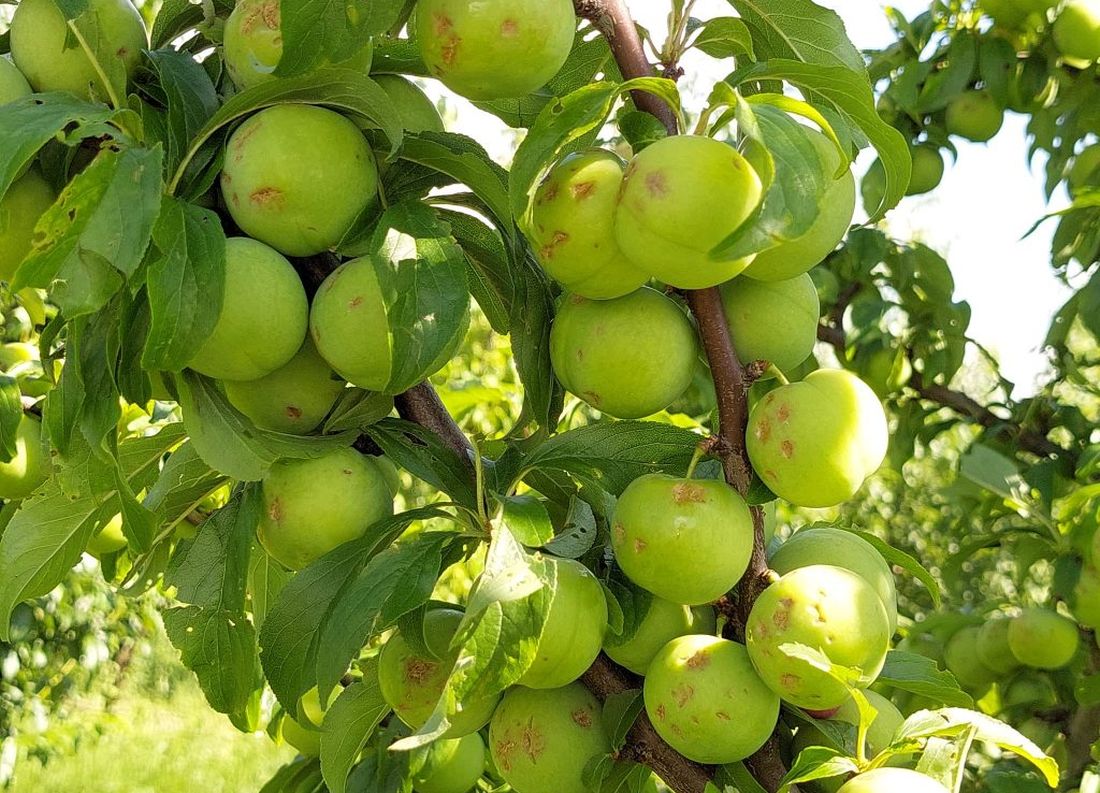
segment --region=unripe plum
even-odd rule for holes
[[[824,163],[823,173],[831,180],[820,199],[818,215],[810,227],[800,236],[759,253],[745,271],[747,277],[768,281],[785,280],[804,273],[825,259],[845,236],[852,221],[856,203],[855,179],[849,167],[838,179],[836,174],[841,165],[841,156],[836,147],[823,133],[800,124],[799,128]]]
[[[786,372],[804,361],[813,352],[820,316],[820,305],[816,288],[810,276],[804,273],[791,279],[758,281],[751,278],[737,278],[721,286],[722,301],[736,352],[742,362],[765,360]],[[754,278],[750,268],[745,274]]]
[[[962,686],[975,692],[984,692],[997,679],[997,673],[985,665],[979,658],[977,647],[980,630],[979,626],[966,626],[955,632],[947,642],[944,651],[944,663],[947,670],[952,673]]]
[[[793,570],[768,587],[753,605],[746,628],[748,652],[754,666],[766,684],[782,698],[794,705],[813,710],[826,710],[840,706],[850,696],[844,685],[808,662],[785,654],[780,646],[790,643],[802,644],[821,651],[835,664],[857,670],[860,676],[856,684],[865,688],[877,677],[884,664],[890,636],[889,622],[880,597],[865,579],[843,568],[827,565],[813,565]]]
[[[948,133],[976,142],[984,142],[993,138],[1000,129],[1003,122],[1003,110],[989,91],[972,90],[964,92],[949,103],[946,111],[945,124]]]
[[[779,387],[768,394],[752,409],[748,423],[747,448],[754,469],[772,492],[796,505],[804,507],[830,507],[851,498],[885,458],[888,441],[888,428],[884,411],[874,392],[854,374],[840,370],[818,370],[809,374],[803,381]]]
[[[866,346],[861,346],[857,351],[854,362],[856,370],[864,381],[881,400],[896,392],[909,381],[912,375],[912,366],[903,348],[895,350],[885,343],[879,344],[873,343]]]
[[[97,530],[89,542],[86,549],[88,553],[97,558],[119,551],[127,546],[127,541],[122,529],[122,513],[116,513],[110,520]]]
[[[1011,621],[1008,631],[1008,640],[1012,653],[1025,666],[1042,669],[1058,669],[1070,663],[1078,649],[1079,636],[1076,624],[1052,610],[1032,608],[1024,611]]]
[[[374,156],[361,130],[351,121],[333,110],[302,104],[281,104],[262,110],[244,121],[229,138],[221,180],[222,193],[230,214],[244,232],[290,256],[310,256],[335,247],[362,212],[376,199],[378,177]]]
[[[752,553],[754,532],[751,514],[743,498],[729,484],[719,480],[682,479],[662,474],[646,474],[634,480],[620,496],[612,518],[611,539],[616,560],[623,571],[634,583],[662,598],[679,604],[698,605],[716,600],[735,586],[746,570]]]
[[[783,543],[769,559],[769,567],[781,575],[788,573],[795,569],[816,564],[832,565],[849,570],[865,579],[878,595],[883,604],[888,618],[891,636],[897,629],[897,597],[895,581],[891,568],[880,553],[868,542],[852,532],[830,527],[812,527],[799,530]]]
[[[419,0],[416,10],[415,30],[421,56],[430,73],[455,92],[471,100],[484,101],[525,96],[543,87],[564,65],[572,48],[576,26],[573,4],[567,0],[484,0],[474,3],[464,0]]]
[[[438,740],[428,747],[423,766],[411,777],[412,789],[418,793],[469,793],[484,773],[486,756],[485,745],[480,735],[475,732],[457,739]]]
[[[302,283],[292,265],[280,253],[264,244],[248,238],[238,237],[226,240],[223,303],[215,328],[188,365],[194,370],[211,377],[228,380],[255,380],[271,373],[288,363],[300,349],[305,336],[308,319],[308,303]]]
[[[752,262],[752,256],[722,260],[711,259],[710,251],[743,224],[752,215],[761,200],[762,186],[759,176],[746,159],[730,145],[705,136],[680,135],[660,139],[637,154],[627,168],[615,221],[615,238],[621,250],[634,265],[668,285],[684,289],[697,289],[715,286],[741,273]]]
[[[1002,617],[987,620],[980,628],[977,636],[976,649],[978,660],[986,667],[999,676],[1003,676],[1018,668],[1019,664],[1010,649],[1008,639],[1008,631],[1011,620]]]
[[[1058,49],[1065,57],[1090,62],[1100,59],[1100,0],[1068,0],[1059,13],[1053,24],[1053,38]]]
[[[885,198],[887,185],[885,169],[880,159],[876,159],[868,169],[861,182],[860,189],[863,206],[866,213],[871,216],[875,215]]]
[[[12,60],[37,92],[64,91],[83,99],[107,99],[109,94],[95,66],[83,47],[72,36],[67,21],[54,0],[23,0],[17,6],[10,26]],[[143,19],[129,0],[90,0],[85,14],[93,16],[92,32],[85,35],[87,46],[110,76],[116,67],[129,78],[138,65],[142,50],[149,46]]]
[[[912,170],[910,181],[905,194],[910,196],[928,193],[938,187],[944,174],[945,167],[943,159],[938,147],[930,143],[923,143],[911,148]]]
[[[708,764],[724,764],[744,759],[761,747],[772,733],[779,715],[780,700],[757,675],[743,645],[712,635],[685,635],[672,640],[660,651],[649,666],[644,683],[644,700],[647,713],[657,731],[670,746],[689,759]]]
[[[890,745],[895,733],[905,720],[899,709],[888,699],[875,691],[868,689],[862,692],[876,712],[875,718],[869,725],[866,736],[869,753],[873,756],[878,754]],[[854,698],[849,697],[830,719],[836,721],[844,722],[858,727],[860,720],[859,710]]]
[[[634,291],[648,281],[648,275],[633,265],[616,244],[613,229],[618,196],[623,180],[624,162],[614,153],[600,148],[568,155],[552,169],[535,194],[531,220],[531,242],[545,271],[571,292],[594,300],[622,297]]]
[[[591,788],[584,783],[583,772],[590,761],[611,751],[611,746],[603,727],[600,702],[579,682],[560,688],[543,690],[515,687],[506,694],[492,717],[489,732],[490,757],[503,778],[518,793],[590,793]]]
[[[9,55],[0,56],[0,106],[31,94],[33,90],[24,76],[14,64]]]
[[[565,388],[605,414],[623,419],[641,418],[662,410],[682,395],[692,382],[698,354],[698,345],[691,321],[672,299],[648,287],[614,300],[592,301],[577,295],[568,295],[562,302],[551,329],[550,353],[555,373]]]
[[[284,715],[280,728],[281,734],[284,741],[297,750],[302,755],[306,757],[316,757],[320,755],[320,732],[302,725],[288,715]]]
[[[45,482],[50,472],[50,463],[42,442],[41,425],[39,420],[27,414],[23,414],[16,429],[15,440],[15,453],[9,462],[0,462],[0,499],[13,500],[25,498]]]
[[[433,657],[418,655],[399,630],[390,637],[379,656],[379,682],[382,696],[403,722],[416,730],[430,718],[443,694],[459,652],[458,648],[451,649],[451,642],[463,618],[463,612],[453,608],[435,608],[426,613],[423,624],[424,642]],[[496,695],[461,704],[457,712],[449,717],[451,726],[442,737],[455,739],[475,732],[489,722],[500,696]]]
[[[1044,674],[1025,669],[1011,679],[1001,692],[1001,701],[1004,708],[1025,708],[1029,711],[1039,708],[1056,706],[1058,699],[1058,695],[1050,679]]]
[[[545,562],[555,570],[556,582],[555,593],[538,642],[535,659],[518,682],[526,687],[539,689],[558,688],[574,681],[584,673],[600,653],[607,625],[608,616],[606,600],[600,581],[583,565],[573,560],[544,557]]]
[[[682,605],[654,596],[647,611],[630,639],[618,645],[605,645],[604,650],[608,657],[619,665],[639,675],[645,675],[650,664],[659,651],[672,639],[690,634],[705,635],[714,635],[716,628],[716,616],[713,608],[708,605],[692,607]]]
[[[1047,750],[1060,733],[1057,726],[1046,720],[1034,715],[1017,726],[1018,731],[1042,749]]]
[[[318,687],[314,686],[301,697],[299,704],[299,713],[311,724],[316,727],[322,727],[325,714],[339,696],[342,690],[339,686],[335,688],[330,692],[325,704],[322,704]]]
[[[379,74],[372,77],[391,99],[397,112],[402,128],[409,132],[441,132],[445,130],[444,123],[436,106],[420,88],[408,79],[396,74]]]
[[[1067,177],[1067,186],[1071,195],[1079,194],[1088,188],[1100,188],[1100,144],[1093,144],[1077,154]]]
[[[258,538],[268,553],[287,568],[297,571],[342,544],[361,537],[371,525],[393,513],[393,498],[385,478],[376,466],[354,449],[341,448],[314,459],[284,459],[273,464],[262,481],[264,511],[258,527]]]
[[[1012,28],[1020,26],[1027,19],[1028,13],[1027,8],[1017,0],[982,0],[982,10],[999,24],[1005,27]]]
[[[928,776],[913,770],[902,768],[883,767],[870,770],[855,776],[841,787],[839,793],[948,793],[947,788]]]
[[[1086,565],[1082,570],[1074,591],[1075,599],[1074,614],[1080,624],[1090,628],[1100,628],[1100,572],[1093,565]]]
[[[8,190],[0,200],[0,279],[11,282],[18,267],[31,249],[35,226],[40,217],[56,200],[56,192],[36,168],[32,168],[11,184]]]
[[[317,352],[308,334],[299,351],[286,364],[265,376],[250,381],[226,381],[225,386],[226,396],[234,407],[250,418],[256,426],[280,432],[300,435],[309,433],[317,427],[332,408],[345,386],[345,382],[335,375],[328,364]]]

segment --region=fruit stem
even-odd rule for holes
[[[789,385],[790,381],[778,367],[771,363],[770,362],[767,366],[765,371],[777,380],[782,385]]]
[[[69,19],[66,23],[92,65],[103,84],[107,92],[112,109],[119,110],[122,106],[114,85],[107,75],[92,49],[77,27],[74,20]]]
[[[700,461],[709,451],[710,444],[705,440],[697,445],[692,458],[685,474],[686,479],[692,479],[697,466]]]
[[[476,440],[471,437],[468,439],[473,448],[473,459],[475,474],[475,497],[477,501],[477,509],[478,517],[483,527],[488,526],[489,522],[485,506],[484,483],[484,471],[482,458]]]

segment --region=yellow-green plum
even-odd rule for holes
[[[81,44],[72,36],[66,19],[55,0],[23,0],[17,5],[10,29],[12,58],[31,86],[38,92],[65,91],[84,99],[108,100],[109,94],[96,67]],[[89,0],[85,14],[89,26],[81,29],[89,49],[112,80],[131,77],[138,64],[143,50],[149,46],[143,19],[129,0]]]
[[[889,746],[897,729],[901,726],[905,719],[902,713],[890,700],[873,690],[867,689],[862,692],[869,702],[876,714],[867,731],[867,747],[871,756],[876,755]],[[830,718],[830,720],[844,722],[858,727],[860,720],[859,710],[854,698],[849,697]]]
[[[42,442],[41,425],[39,420],[25,413],[17,425],[15,437],[15,452],[11,460],[0,463],[0,498],[8,500],[22,499],[28,496],[47,480],[50,470],[50,463]]]
[[[601,148],[568,155],[553,168],[535,193],[531,219],[530,241],[544,270],[571,292],[590,299],[607,299],[621,297],[634,291],[648,281],[648,276],[630,262],[616,244],[613,230],[615,213],[625,165],[616,154]]]
[[[864,578],[877,593],[887,613],[891,636],[897,629],[897,594],[893,573],[882,555],[868,542],[852,532],[830,527],[812,527],[799,530],[783,543],[769,559],[769,567],[781,575],[798,568],[818,564],[831,565],[847,569]]]
[[[1021,723],[1017,727],[1018,731],[1042,749],[1048,749],[1060,733],[1056,725],[1038,716],[1032,716]]]
[[[412,788],[417,793],[470,793],[485,771],[486,752],[484,742],[479,734],[473,733],[457,739],[438,740],[427,748],[423,764],[411,777]]]
[[[88,553],[97,558],[119,551],[127,546],[127,541],[122,529],[122,515],[118,513],[98,529],[89,542],[86,549]]]
[[[1100,59],[1100,0],[1069,0],[1062,8],[1053,24],[1053,38],[1058,49],[1065,57],[1081,61],[1091,62]]]
[[[819,131],[800,125],[799,129],[816,150],[823,165],[823,172],[830,180],[820,200],[818,215],[810,227],[798,237],[759,253],[745,271],[745,275],[752,278],[769,281],[790,279],[809,270],[823,260],[845,236],[852,221],[856,203],[855,179],[849,167],[839,178],[835,178],[841,164],[841,154],[830,140]]]
[[[1019,664],[1010,650],[1008,639],[1008,632],[1010,620],[1002,616],[986,620],[980,628],[977,637],[975,648],[979,662],[999,676],[1006,675],[1018,668]]]
[[[1074,590],[1074,615],[1079,623],[1090,628],[1100,628],[1100,572],[1093,565],[1086,565],[1082,570]]]
[[[924,194],[930,192],[940,185],[945,169],[944,161],[938,147],[929,143],[922,143],[911,148],[912,168],[910,181],[905,194],[909,196]]]
[[[993,138],[1000,129],[1003,122],[1003,110],[990,92],[983,90],[970,90],[959,95],[948,104],[945,117],[945,125],[949,134],[956,135],[975,142],[985,142]]]
[[[506,694],[492,717],[489,732],[489,743],[491,758],[499,773],[516,793],[590,793],[591,788],[585,784],[583,776],[586,766],[596,758],[611,751],[611,746],[602,724],[601,706],[596,697],[578,682],[561,688],[542,690],[515,687]]]
[[[685,635],[668,642],[651,662],[645,678],[643,694],[646,711],[656,730],[669,745],[685,757],[705,764],[723,764],[741,760],[752,754],[766,742],[775,727],[780,707],[779,697],[757,676],[744,645],[711,635]]]
[[[1076,195],[1089,188],[1100,189],[1100,144],[1093,144],[1077,154],[1067,176],[1067,186],[1071,195]]]
[[[716,628],[716,616],[713,608],[708,605],[691,607],[679,604],[654,596],[644,616],[637,626],[634,635],[626,641],[615,645],[605,644],[604,651],[615,663],[639,675],[644,675],[654,657],[672,639],[690,634],[705,635],[714,635]]]
[[[393,103],[402,126],[406,131],[415,133],[424,132],[441,132],[445,130],[444,123],[436,106],[422,90],[410,80],[395,74],[382,74],[371,76],[387,94]]]
[[[342,692],[342,688],[338,686],[331,691],[325,703],[322,704],[318,687],[314,686],[301,697],[299,704],[299,712],[309,723],[316,727],[322,727],[325,714]]]
[[[403,722],[414,729],[421,727],[431,716],[441,697],[458,655],[458,648],[450,648],[451,642],[462,620],[463,612],[453,608],[435,608],[426,613],[423,624],[424,644],[434,657],[419,656],[398,629],[390,638],[380,654],[378,672],[381,695]],[[499,695],[464,703],[449,719],[451,725],[443,737],[456,738],[476,732],[488,722],[499,700]]]
[[[415,33],[421,56],[429,72],[458,94],[477,102],[524,96],[543,87],[564,65],[572,48],[576,25],[573,4],[568,0],[482,0],[476,3],[465,0],[419,0],[416,10]]]
[[[1075,623],[1052,610],[1037,608],[1031,608],[1024,611],[1011,621],[1008,631],[1008,643],[1014,656],[1025,666],[1042,669],[1058,669],[1070,663],[1077,652],[1079,641],[1078,627]]]
[[[608,611],[602,587],[597,578],[582,564],[573,560],[543,557],[547,565],[553,569],[556,582],[554,596],[540,636],[534,660],[518,682],[526,687],[542,689],[558,688],[576,680],[584,673],[600,653],[607,625]]]
[[[794,368],[811,354],[815,343],[820,314],[820,305],[816,288],[810,276],[804,273],[787,280],[759,281],[741,277],[720,286],[726,318],[739,359],[744,362],[764,360],[785,371]]]
[[[741,273],[752,262],[752,256],[723,260],[711,258],[710,251],[738,228],[753,214],[762,197],[761,179],[746,159],[730,145],[705,136],[681,135],[660,139],[637,154],[627,167],[615,221],[615,239],[626,257],[637,267],[668,285],[685,289],[699,289],[717,285]]]
[[[24,76],[14,64],[9,55],[2,55],[0,59],[0,106],[31,94],[32,88]]]
[[[0,200],[0,279],[10,282],[19,266],[30,251],[36,223],[41,216],[55,201],[56,194],[53,188],[36,168],[32,168],[14,182]]]
[[[262,482],[264,510],[258,528],[258,537],[267,552],[276,560],[291,570],[298,570],[342,544],[361,537],[371,525],[393,513],[393,498],[385,478],[378,468],[354,449],[342,448],[314,459],[280,460],[272,465]]]
[[[228,141],[220,184],[225,203],[234,220],[247,234],[290,256],[310,256],[336,247],[358,217],[377,197],[378,175],[373,154],[361,130],[351,121],[333,110],[302,104],[281,104],[261,111],[248,118],[235,130]]]
[[[373,261],[367,256],[343,264],[327,277],[315,295],[310,312],[310,331],[317,350],[336,372],[355,385],[375,391],[383,390],[389,382],[392,369],[392,336],[389,325],[386,300]]]
[[[311,339],[307,336],[300,349],[290,361],[274,371],[258,379],[245,381],[226,381],[225,386],[226,396],[234,407],[250,418],[256,426],[280,432],[299,435],[309,433],[317,427],[332,408],[345,385],[344,381],[334,374],[328,364],[317,352]]]
[[[1013,677],[1003,688],[1001,692],[1001,698],[1002,706],[1006,709],[1022,708],[1031,711],[1037,708],[1056,706],[1058,699],[1058,695],[1049,677],[1045,674],[1025,669]]]
[[[616,560],[623,571],[634,583],[662,598],[679,604],[698,605],[716,600],[735,586],[746,570],[751,556],[754,534],[751,515],[743,497],[722,480],[683,479],[661,474],[646,474],[632,481],[617,501],[611,524],[612,546]]]
[[[272,247],[248,238],[236,237],[226,240],[225,257],[225,277],[222,306],[215,328],[188,365],[194,370],[211,377],[228,380],[255,380],[271,373],[288,363],[302,346],[308,324],[308,301],[300,279],[290,262]]]
[[[320,742],[321,732],[304,726],[288,715],[284,715],[280,727],[281,736],[284,741],[295,749],[302,755],[308,757],[316,757],[320,755]]]
[[[841,705],[850,696],[844,685],[808,662],[788,655],[780,647],[789,643],[803,644],[824,653],[832,663],[857,670],[859,677],[856,685],[866,688],[877,677],[884,664],[890,636],[889,622],[880,597],[865,579],[847,569],[829,565],[812,565],[793,570],[769,586],[753,605],[746,628],[748,652],[754,666],[766,684],[784,700],[800,707],[818,711],[830,710]]]
[[[593,301],[577,295],[568,295],[563,299],[551,329],[550,354],[555,373],[565,388],[605,414],[622,419],[642,418],[662,410],[682,395],[692,382],[698,355],[698,344],[693,326],[677,302],[646,286],[628,295],[613,300]]]
[[[930,777],[910,769],[885,767],[873,769],[853,777],[840,788],[840,793],[950,793],[943,785]]]
[[[973,625],[964,627],[955,632],[947,642],[944,651],[944,667],[955,676],[961,686],[976,693],[983,693],[996,679],[998,675],[981,661],[978,655],[977,648],[980,631],[980,626]]]
[[[854,365],[861,378],[875,393],[880,399],[884,399],[900,390],[912,377],[912,366],[903,348],[894,349],[884,343],[872,343],[867,345],[862,345],[857,349]]]
[[[22,363],[39,360],[40,352],[37,345],[29,342],[11,342],[0,345],[0,368],[8,369]]]
[[[830,507],[851,498],[885,458],[888,442],[888,428],[884,411],[874,392],[854,374],[840,370],[818,370],[809,374],[803,381],[780,387],[768,393],[752,410],[748,423],[747,448],[754,470],[774,493],[796,505],[804,507]]]

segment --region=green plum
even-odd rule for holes
[[[611,523],[612,546],[616,560],[623,571],[634,583],[662,598],[679,604],[698,605],[716,600],[735,586],[746,570],[752,553],[754,532],[751,514],[743,498],[731,486],[720,480],[683,479],[661,474],[646,474],[632,481],[617,501]]]
[[[891,744],[894,735],[905,719],[901,712],[889,699],[869,689],[862,692],[877,714],[867,729],[867,747],[871,756],[877,755]],[[858,727],[860,716],[858,706],[853,698],[849,697],[829,720],[844,722]]]
[[[576,680],[584,673],[600,653],[607,624],[608,613],[605,595],[598,579],[582,564],[573,560],[542,557],[548,566],[553,569],[556,582],[553,600],[545,621],[532,664],[518,681],[521,685],[539,689],[558,688]]]
[[[258,528],[258,539],[272,557],[291,570],[298,570],[342,544],[361,537],[371,525],[393,514],[393,498],[384,476],[376,466],[354,449],[342,448],[313,459],[285,459],[272,464],[262,483],[264,510]]]
[[[420,656],[409,644],[399,630],[390,637],[380,654],[378,670],[381,695],[403,722],[415,729],[421,727],[431,716],[440,700],[458,655],[459,649],[449,646],[463,618],[463,612],[454,608],[434,608],[426,613],[423,623],[424,644],[434,657]],[[489,722],[499,699],[497,695],[461,704],[456,713],[449,717],[451,725],[443,737],[456,738],[476,732]]]
[[[699,289],[717,285],[743,272],[752,260],[751,256],[732,259],[714,259],[709,252],[751,218],[762,198],[761,179],[746,159],[730,145],[705,136],[680,135],[663,138],[639,152],[627,167],[615,220],[615,239],[626,257],[638,268],[670,286],[685,289]]]
[[[569,155],[553,167],[535,194],[531,218],[530,241],[544,270],[571,292],[590,299],[607,299],[621,297],[634,291],[648,281],[648,276],[629,261],[615,242],[613,231],[615,212],[625,164],[616,154],[602,149],[594,149]]]
[[[1056,17],[1053,26],[1053,42],[1064,57],[1080,61],[1092,62],[1100,59],[1100,0],[1068,0]]]
[[[122,513],[116,513],[112,518],[98,529],[89,542],[86,549],[88,553],[97,558],[117,552],[127,547],[127,540],[122,529]]]
[[[1058,669],[1070,663],[1076,654],[1079,643],[1078,625],[1050,609],[1032,608],[1024,611],[1010,622],[1008,633],[1008,642],[1014,656],[1025,666],[1041,669]]]
[[[758,677],[743,645],[712,635],[685,635],[668,642],[658,653],[649,666],[645,679],[643,693],[646,711],[656,730],[671,747],[689,759],[706,764],[725,764],[745,759],[761,747],[773,733],[779,714],[780,698]]]
[[[479,734],[471,733],[460,738],[439,740],[429,746],[422,766],[411,776],[412,789],[417,793],[470,793],[485,771],[486,751],[484,742]]]
[[[1003,688],[1001,692],[1001,698],[1002,706],[1006,709],[1024,708],[1029,712],[1037,708],[1052,707],[1058,703],[1058,695],[1049,677],[1045,674],[1025,669],[1013,677]]]
[[[717,623],[714,609],[708,605],[692,607],[679,604],[654,596],[645,614],[637,626],[634,635],[626,641],[615,645],[605,644],[604,651],[615,663],[639,675],[644,675],[654,657],[672,639],[690,634],[705,635],[714,635]]]
[[[847,569],[828,565],[813,565],[793,570],[768,587],[753,605],[746,628],[748,652],[754,666],[766,684],[784,700],[800,707],[818,711],[839,707],[850,696],[844,685],[808,662],[786,654],[780,647],[789,643],[803,644],[824,653],[832,663],[855,670],[859,676],[856,684],[865,689],[877,677],[884,664],[890,636],[889,621],[880,597],[865,579]]]
[[[280,432],[300,435],[309,433],[317,427],[332,408],[345,386],[345,382],[335,375],[328,364],[317,352],[308,335],[300,349],[286,364],[261,378],[245,381],[226,381],[225,386],[226,395],[231,404],[251,419],[256,426]]]
[[[290,262],[274,249],[249,238],[236,237],[226,240],[225,257],[225,278],[222,307],[214,330],[188,364],[194,370],[211,377],[228,380],[255,380],[270,374],[289,362],[302,346],[308,321],[308,301],[302,283]]]
[[[31,250],[35,226],[39,218],[56,200],[56,192],[36,168],[32,168],[14,182],[0,200],[0,279],[11,282],[19,265]]]
[[[990,92],[983,90],[970,90],[959,95],[948,104],[945,119],[945,125],[948,133],[976,142],[985,142],[993,138],[1000,129],[1003,122],[1003,109]]]
[[[1074,590],[1074,614],[1080,624],[1093,629],[1100,628],[1100,572],[1093,565],[1088,565],[1083,568]]]
[[[11,342],[0,345],[0,369],[9,369],[21,363],[40,360],[40,351],[36,344],[28,342]]]
[[[881,160],[876,159],[868,169],[861,182],[860,189],[862,202],[865,212],[870,216],[875,216],[886,197],[886,172]]]
[[[474,3],[464,0],[419,0],[416,10],[415,35],[422,59],[429,72],[456,93],[476,102],[525,96],[543,87],[564,65],[572,48],[576,26],[573,4],[568,0],[484,0]]]
[[[279,104],[252,115],[235,130],[228,141],[221,179],[221,190],[229,213],[244,232],[290,256],[310,256],[336,247],[363,211],[377,199],[378,175],[373,153],[361,130],[353,122],[332,110],[304,104]]]
[[[641,418],[662,410],[682,395],[692,383],[699,350],[695,332],[691,322],[676,302],[656,290],[645,287],[615,300],[595,301],[570,294],[563,299],[551,329],[550,354],[555,373],[565,388],[605,414],[623,419]]]
[[[46,481],[51,469],[49,458],[43,444],[40,420],[28,414],[23,414],[16,429],[15,438],[15,453],[9,462],[0,462],[0,498],[7,500],[15,500],[27,497]]]
[[[1008,639],[1008,632],[1010,620],[1002,616],[995,618],[989,619],[980,627],[975,648],[978,660],[987,668],[999,676],[1006,675],[1018,668],[1019,664],[1010,650]]]
[[[943,159],[938,147],[930,143],[922,143],[911,148],[912,170],[910,181],[905,194],[910,196],[928,193],[938,187],[944,174],[945,167]]]
[[[855,776],[840,788],[839,793],[950,793],[943,785],[926,775],[910,769],[885,767],[870,770]]]
[[[8,55],[2,55],[0,59],[0,105],[6,104],[22,97],[29,96],[33,89]]]
[[[814,527],[800,529],[778,548],[769,560],[769,567],[781,575],[798,568],[818,564],[831,565],[847,569],[864,578],[878,594],[887,614],[891,636],[897,629],[897,593],[892,571],[880,552],[867,541],[852,532],[830,527]]]
[[[1072,197],[1090,188],[1095,189],[1100,188],[1100,144],[1094,144],[1082,150],[1075,158],[1067,176],[1067,187]]]
[[[944,664],[947,671],[951,672],[963,687],[976,693],[984,693],[997,678],[997,673],[988,667],[981,661],[977,650],[980,631],[979,625],[964,627],[954,633],[944,647]]]
[[[492,717],[489,732],[490,757],[503,778],[517,793],[590,793],[591,789],[583,780],[584,770],[592,760],[610,752],[612,747],[603,727],[600,702],[579,682],[561,688],[544,690],[515,687],[506,694]]]
[[[343,264],[327,277],[315,295],[310,313],[310,330],[318,352],[338,374],[359,387],[379,391],[387,387],[392,371],[392,336],[389,325],[387,304],[374,263],[370,257],[363,257]]]
[[[1000,25],[1009,28],[1015,28],[1021,26],[1028,17],[1028,11],[1024,4],[1014,0],[982,0],[982,10]]]
[[[1037,716],[1032,716],[1017,726],[1018,731],[1042,749],[1047,750],[1060,733],[1057,726],[1046,720]]]
[[[322,704],[318,687],[314,686],[301,697],[299,704],[299,712],[309,723],[318,728],[322,726],[325,714],[339,696],[343,689],[337,686],[330,693],[325,704]]]
[[[10,29],[12,58],[31,86],[38,92],[65,91],[83,99],[107,100],[110,94],[88,53],[72,34],[67,21],[55,0],[23,0],[17,5]],[[84,13],[88,20],[80,26],[88,48],[113,84],[132,76],[141,58],[141,51],[149,46],[143,19],[129,0],[90,0]],[[117,92],[118,85],[113,85],[121,100],[125,99],[124,92]]]
[[[747,449],[754,469],[771,491],[799,507],[830,507],[851,498],[884,460],[888,443],[888,428],[885,413],[874,392],[854,374],[840,370],[819,370],[811,373],[802,381],[779,387],[766,395],[750,412],[747,437]]]
[[[758,254],[744,273],[747,277],[768,281],[788,280],[808,271],[831,253],[845,236],[852,221],[856,204],[855,179],[849,167],[838,179],[836,175],[841,165],[841,155],[834,144],[823,133],[800,124],[799,128],[816,151],[823,166],[823,171],[831,180],[820,198],[818,215],[810,227],[797,238],[783,242]]]
[[[884,399],[900,390],[912,377],[912,366],[905,350],[902,346],[895,350],[887,344],[874,342],[867,345],[861,345],[857,350],[854,362],[854,368],[880,399]]]
[[[764,360],[784,371],[792,369],[804,361],[813,352],[820,316],[820,305],[816,288],[810,276],[804,273],[791,279],[759,281],[741,277],[720,286],[726,319],[731,331],[735,351],[742,362]],[[752,276],[751,269],[744,274]]]
[[[288,715],[284,715],[280,727],[282,739],[305,757],[317,757],[320,753],[320,732],[311,728],[307,728]]]
[[[394,105],[402,126],[406,131],[414,133],[425,132],[445,132],[444,123],[436,106],[422,90],[410,80],[395,74],[379,74],[372,77],[390,98]]]

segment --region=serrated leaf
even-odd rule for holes
[[[501,519],[518,541],[529,547],[541,547],[550,541],[554,536],[553,526],[545,504],[536,497],[529,495],[517,495],[501,498],[502,511]]]
[[[914,653],[891,649],[887,654],[885,664],[877,680],[885,685],[927,697],[939,702],[966,707],[973,705],[973,699],[959,688],[958,683],[950,672],[939,669],[934,660]]]
[[[260,679],[256,650],[256,637],[252,624],[240,614],[214,607],[186,606],[168,609],[164,614],[165,630],[173,644],[180,651],[182,663],[195,673],[208,702],[216,711],[232,715],[243,715],[250,698]]]
[[[417,424],[397,419],[385,419],[367,428],[365,432],[393,462],[424,482],[448,495],[453,501],[476,510],[477,501],[474,489],[473,465],[460,457],[433,432]]]
[[[11,461],[17,451],[16,434],[23,417],[23,410],[18,380],[8,375],[0,375],[0,462],[6,463]]]
[[[641,689],[632,689],[611,695],[605,700],[602,715],[603,727],[611,743],[613,751],[617,751],[624,746],[628,733],[644,707]]]
[[[815,780],[831,778],[852,773],[858,773],[859,767],[854,760],[829,747],[811,746],[800,753],[782,781],[780,790],[785,791],[792,785]]]
[[[362,679],[348,686],[340,695],[325,714],[321,737],[321,767],[328,789],[333,793],[344,793],[348,788],[348,776],[358,756],[390,709],[383,698],[378,683],[376,658],[364,663]]]
[[[751,33],[744,20],[733,17],[715,17],[703,22],[692,42],[693,47],[714,58],[726,58],[746,56],[755,61],[755,53]]]
[[[872,533],[848,528],[848,530],[864,539],[870,544],[881,554],[888,564],[900,567],[915,577],[925,588],[932,599],[934,607],[938,609],[942,603],[942,597],[939,584],[935,578],[916,558],[894,547]]]
[[[166,108],[166,128],[164,169],[169,176],[183,159],[192,138],[218,109],[219,99],[213,83],[207,72],[190,53],[167,48],[148,52],[147,58],[158,79],[155,84],[147,87]]]
[[[189,517],[202,501],[226,482],[226,477],[211,469],[198,455],[189,440],[172,452],[146,496],[143,503],[151,510],[161,515],[163,523],[162,531],[170,530]]]
[[[756,58],[760,60],[780,58],[796,60],[819,66],[837,66],[856,71],[863,71],[865,67],[862,55],[849,39],[843,22],[838,14],[809,0],[729,0],[751,33],[756,49]]]
[[[283,0],[280,5],[280,30],[283,42],[283,52],[275,71],[276,76],[285,77],[303,74],[321,65],[356,60],[364,46],[369,46],[370,37],[387,31],[397,20],[404,5],[403,0]]]
[[[252,545],[248,579],[248,595],[249,611],[256,630],[261,631],[266,617],[283,589],[292,578],[294,574],[275,562],[257,542]]]

